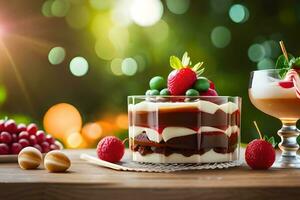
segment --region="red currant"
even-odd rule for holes
[[[50,151],[50,147],[49,143],[45,141],[46,142],[42,142],[41,145],[43,154],[44,153],[46,153]]]
[[[38,128],[36,124],[32,123],[28,125],[27,128],[27,132],[31,135],[37,134],[36,133],[38,130]]]
[[[39,144],[36,144],[32,146],[37,149],[41,152],[42,152],[42,148]]]
[[[14,142],[11,146],[11,153],[14,154],[18,154],[22,149],[22,148],[21,144],[15,142],[15,144]]]
[[[4,131],[4,133],[3,131],[0,135],[0,141],[4,143],[8,144],[12,142],[12,137],[10,133]]]
[[[24,148],[30,145],[29,141],[26,139],[22,139],[24,138],[20,139],[18,143],[21,144],[22,148]]]
[[[33,145],[37,144],[37,140],[35,135],[30,135],[29,137],[29,141],[31,145]]]
[[[18,134],[19,133],[23,131],[26,131],[27,129],[26,125],[22,123],[20,124],[18,124],[17,129]]]
[[[16,133],[17,131],[17,126],[14,120],[10,119],[11,120],[6,121],[4,125],[5,132],[6,131],[10,133]]]
[[[0,155],[4,155],[9,154],[9,146],[8,145],[4,143],[0,143]]]
[[[40,144],[46,140],[46,137],[44,131],[40,130],[36,132],[36,137],[39,144]]]
[[[27,131],[23,131],[19,134],[18,138],[19,136],[19,139],[27,139],[28,141],[29,137],[29,133]]]
[[[50,144],[54,144],[55,140],[51,135],[47,135],[46,137],[46,141]]]

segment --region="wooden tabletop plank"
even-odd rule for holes
[[[21,170],[16,163],[0,163],[0,194],[4,194],[7,198],[11,197],[25,199],[33,199],[42,195],[45,199],[61,198],[61,196],[72,199],[85,196],[94,197],[101,194],[101,197],[112,198],[119,196],[134,194],[136,198],[122,198],[125,199],[138,199],[138,197],[145,199],[154,199],[171,199],[170,197],[175,199],[179,196],[188,198],[193,197],[199,197],[199,195],[206,195],[206,197],[213,197],[217,199],[223,197],[238,197],[242,194],[247,194],[248,196],[239,198],[244,199],[258,195],[271,198],[282,197],[287,191],[289,195],[298,195],[300,198],[300,170],[296,169],[275,169],[258,171],[252,170],[245,166],[234,168],[220,170],[208,170],[190,171],[166,173],[149,173],[116,171],[93,165],[79,159],[81,153],[85,153],[94,154],[94,150],[65,150],[72,160],[72,165],[68,173],[49,173],[41,168],[38,170]]]

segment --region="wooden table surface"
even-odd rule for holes
[[[96,150],[65,150],[65,153],[71,158],[72,164],[69,173],[49,173],[41,167],[37,170],[23,170],[19,168],[17,163],[0,163],[0,199],[83,199],[131,199],[155,200],[162,199],[225,199],[229,198],[250,199],[282,199],[287,197],[300,198],[300,170],[294,169],[274,169],[262,171],[254,171],[245,166],[235,168],[219,170],[209,170],[167,173],[150,173],[124,172],[116,171],[89,164],[84,161],[79,159],[79,155],[83,152],[93,154]]]

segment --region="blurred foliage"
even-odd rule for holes
[[[2,113],[21,113],[29,117],[20,118],[20,121],[36,120],[40,125],[47,109],[56,103],[65,102],[70,103],[78,108],[83,117],[84,122],[96,121],[108,114],[114,115],[127,112],[127,95],[144,94],[148,86],[148,80],[155,75],[167,76],[171,69],[168,63],[170,54],[180,56],[187,50],[193,60],[205,61],[206,76],[215,82],[219,95],[243,96],[242,123],[242,141],[246,142],[258,136],[251,121],[256,120],[264,133],[269,136],[274,135],[281,125],[279,121],[262,113],[253,107],[248,98],[248,84],[250,72],[257,69],[271,68],[274,64],[274,59],[279,55],[278,40],[284,40],[289,51],[296,55],[300,55],[300,49],[297,44],[300,18],[300,2],[295,0],[287,1],[272,0],[256,1],[209,0],[205,1],[187,0],[145,0],[148,7],[134,0],[49,0],[43,1],[23,0],[0,1],[0,41],[5,44],[6,50],[0,45],[0,107]],[[81,77],[74,76],[69,66],[71,59],[79,56],[84,57],[88,63],[84,69],[76,69],[75,75],[79,73]],[[49,59],[57,66],[51,65],[48,60],[48,53],[56,46],[64,49],[63,55],[50,55]],[[127,133],[122,130],[115,133],[124,137]],[[5,34],[1,34],[2,26]],[[153,11],[149,14],[146,9]],[[150,1],[156,1],[152,5]]]

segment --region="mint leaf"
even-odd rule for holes
[[[300,68],[300,57],[296,57],[298,58],[294,58],[290,60],[289,65],[291,68]]]
[[[171,56],[170,59],[170,66],[174,69],[181,69],[183,67],[182,64],[182,63],[179,58],[175,56]]]
[[[288,71],[291,67],[291,62],[295,62],[292,60],[295,60],[294,56],[290,54],[288,54],[288,59],[290,60],[289,64],[286,60],[284,55],[280,55],[277,60],[276,63],[276,69],[279,69],[279,75],[281,79],[283,79]]]

